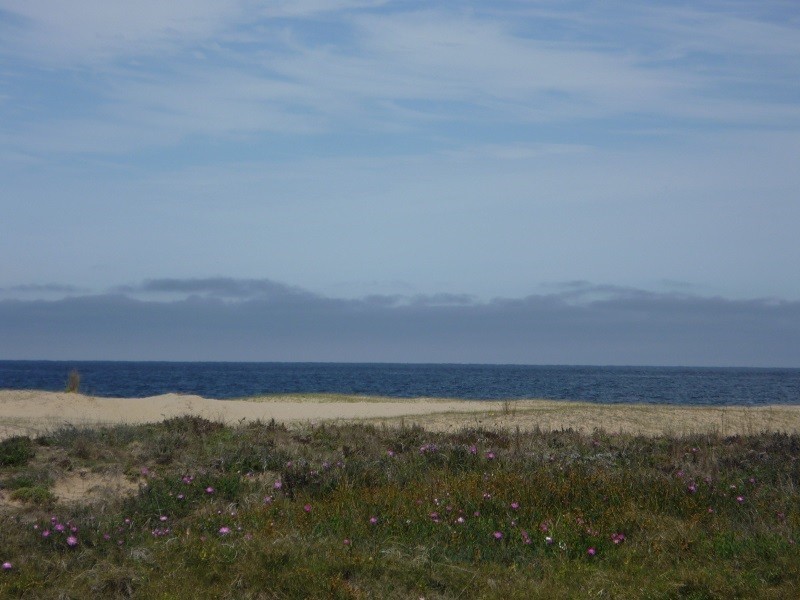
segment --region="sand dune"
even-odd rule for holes
[[[549,400],[475,401],[431,399],[401,399],[346,396],[274,396],[236,400],[214,400],[191,395],[169,394],[144,398],[102,398],[75,394],[25,390],[0,390],[0,438],[16,435],[37,435],[66,426],[86,427],[157,422],[176,416],[194,415],[229,424],[258,420],[265,421],[272,419],[289,425],[325,421],[363,421],[390,425],[417,424],[436,430],[453,430],[465,427],[518,427],[522,430],[540,429],[547,430],[571,428],[590,432],[597,428],[612,432],[626,432],[649,435],[719,432],[725,435],[766,431],[800,432],[800,406],[733,407],[721,408],[654,405],[607,405]]]

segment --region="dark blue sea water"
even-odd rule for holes
[[[401,397],[455,397],[472,399],[540,398],[582,400],[603,403],[654,403],[692,405],[735,405],[800,404],[800,369],[636,367],[400,364],[111,362],[110,362],[0,361],[0,388],[63,391],[69,372],[74,368],[81,374],[81,391],[92,395],[115,397],[141,397],[173,392],[197,394],[205,397],[224,399],[264,394],[324,392]]]

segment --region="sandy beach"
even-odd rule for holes
[[[76,394],[26,390],[0,390],[0,439],[16,435],[38,435],[64,427],[91,427],[159,422],[172,417],[191,415],[229,424],[244,422],[274,420],[291,426],[306,423],[361,421],[392,426],[416,424],[432,430],[451,431],[469,427],[557,430],[570,428],[587,432],[597,429],[647,435],[715,432],[727,435],[775,431],[792,433],[800,431],[800,406],[777,405],[758,407],[686,407],[642,404],[634,405],[608,405],[548,400],[476,401],[429,399],[402,399],[349,396],[275,396],[230,400],[218,400],[189,395],[168,394],[144,398],[102,398]]]

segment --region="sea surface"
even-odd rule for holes
[[[33,389],[63,391],[70,371],[77,370],[81,377],[81,392],[106,397],[144,397],[173,392],[199,395],[210,398],[226,399],[268,394],[295,393],[334,393],[399,397],[426,397],[482,399],[546,398],[607,403],[648,403],[690,405],[741,405],[800,404],[800,369],[646,367],[479,365],[443,364],[267,363],[197,362],[118,362],[0,361],[0,389]]]

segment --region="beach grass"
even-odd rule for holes
[[[370,424],[324,424],[287,427],[271,421],[228,426],[196,417],[178,417],[157,424],[89,429],[65,428],[35,439],[17,438],[3,442],[10,459],[0,462],[0,563],[0,598],[51,598],[239,598],[791,598],[800,596],[800,554],[796,542],[800,530],[800,435],[768,432],[729,436],[718,433],[655,436],[467,427],[451,432]]]

